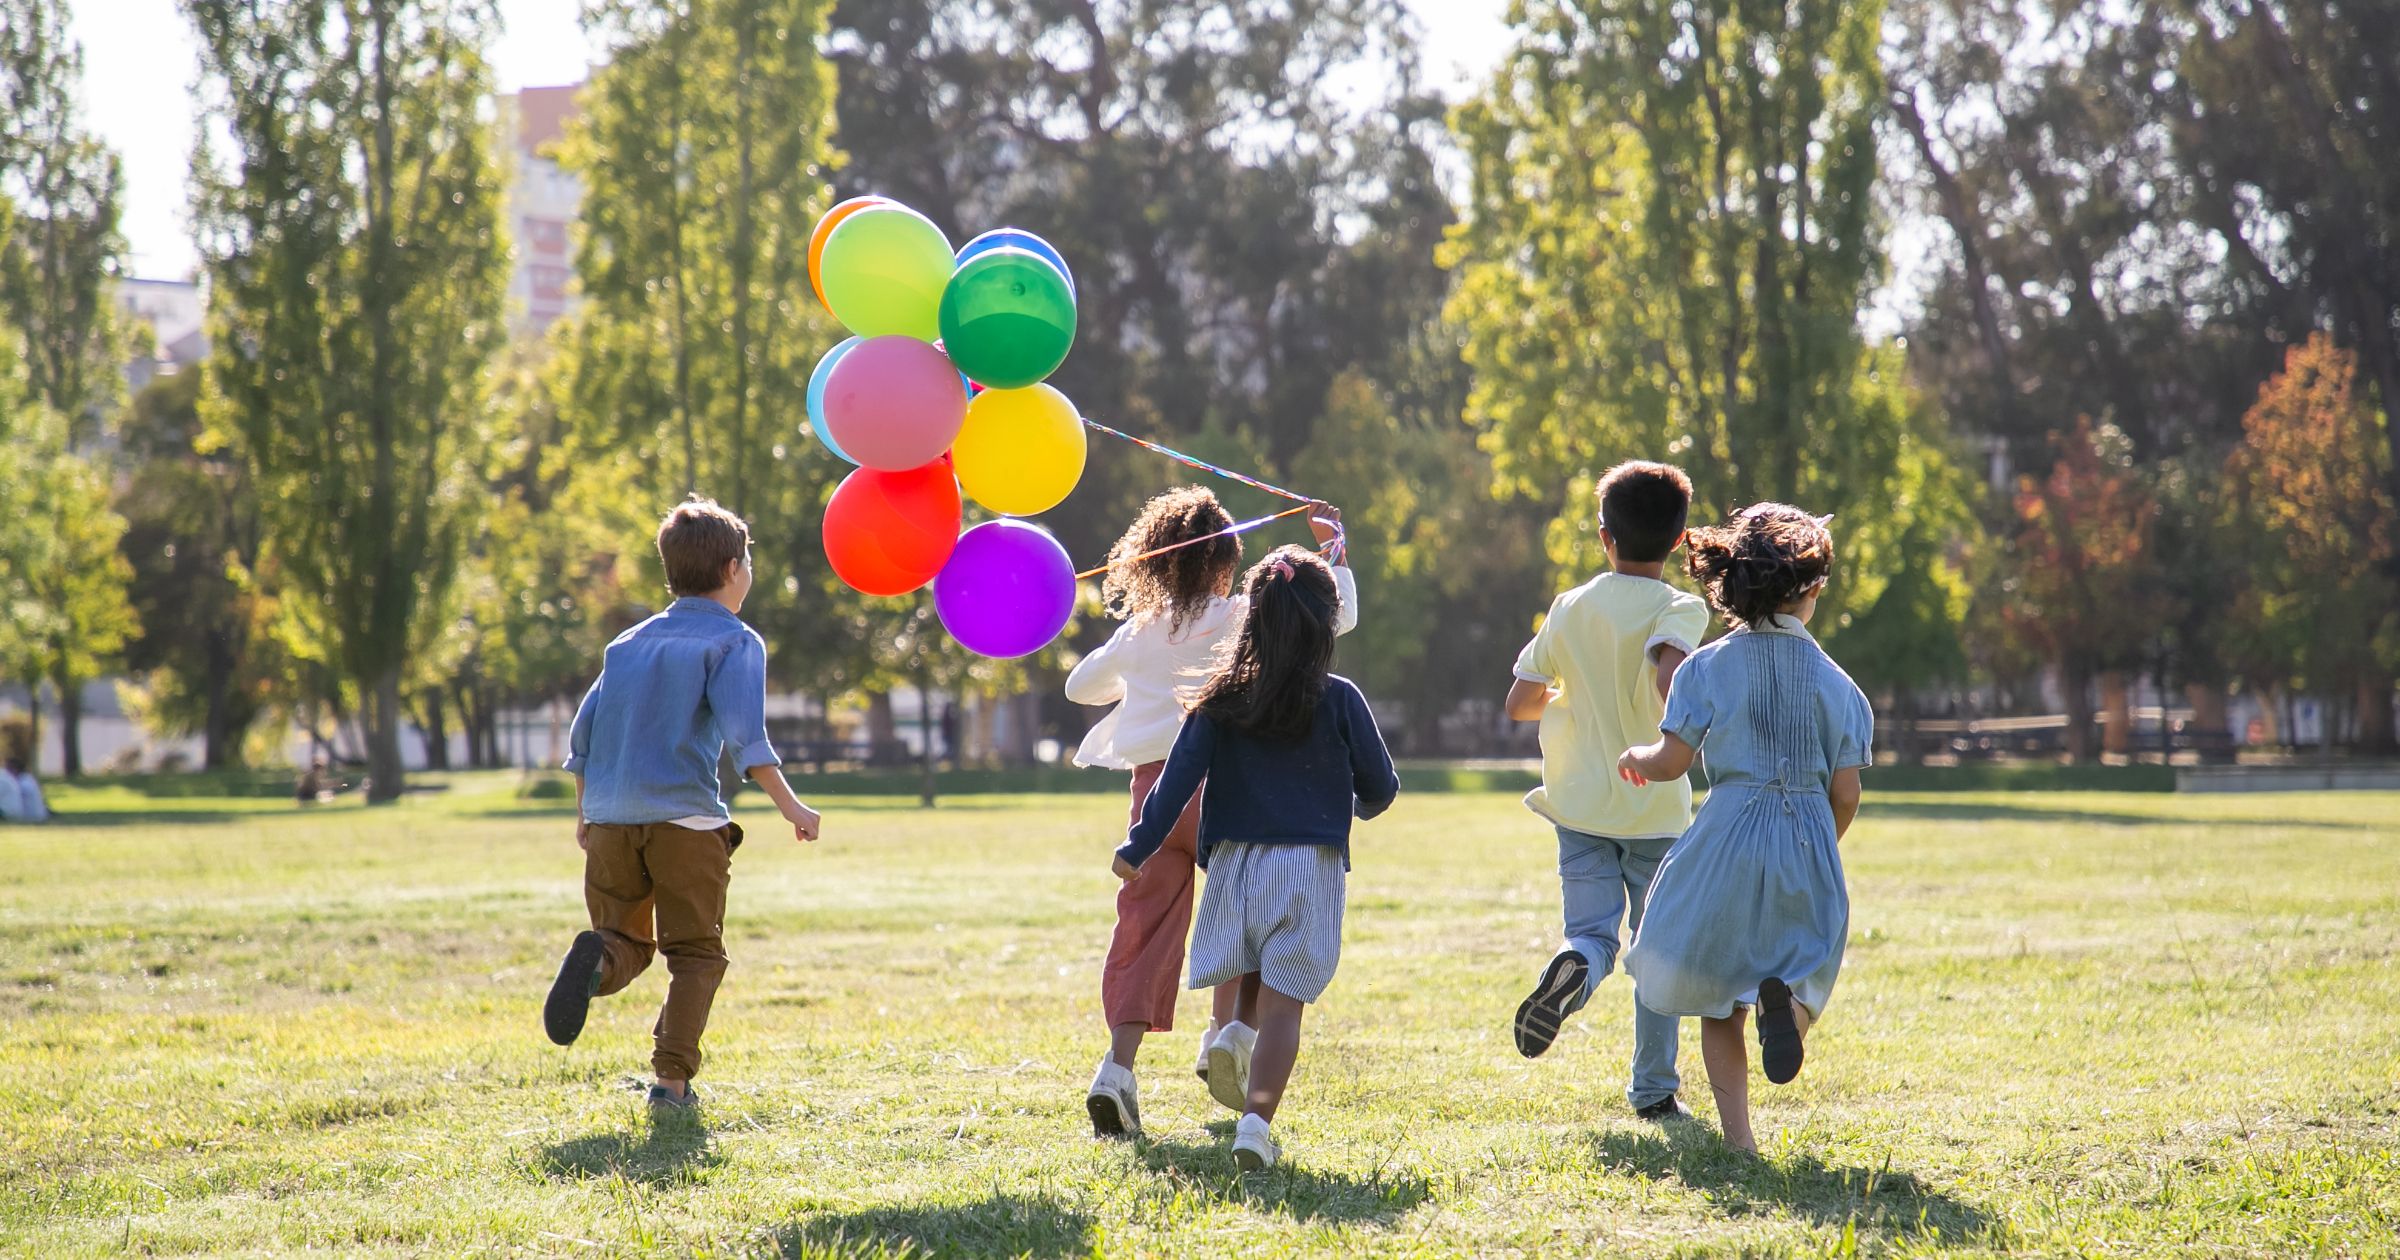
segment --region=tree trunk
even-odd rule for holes
[[[2203,764],[2231,764],[2235,759],[2229,721],[2228,698],[2223,686],[2192,682],[2185,687],[2187,699],[2193,710],[2192,738]]]
[[[896,717],[890,694],[884,691],[870,692],[868,708],[869,764],[879,766],[891,764],[898,760],[895,750],[898,743]]]
[[[2389,755],[2396,750],[2393,703],[2394,680],[2389,673],[2372,669],[2359,683],[2357,698],[2358,750],[2371,755]]]
[[[920,711],[919,720],[922,777],[920,792],[921,807],[931,808],[936,804],[937,784],[935,737],[935,725],[931,693],[926,681],[920,678],[917,687]]]
[[[2080,661],[2065,660],[2059,666],[2066,710],[2065,746],[2070,760],[2078,764],[2088,764],[2096,760],[2093,724],[2094,712],[2091,695],[2091,670]]]
[[[1919,736],[1919,707],[1912,689],[1905,687],[1894,688],[1894,706],[1899,734],[1897,759],[1900,764],[1912,766],[1922,765],[1924,761],[1922,742]]]
[[[2106,755],[2131,757],[2133,750],[2133,723],[2130,698],[2131,682],[2129,675],[2123,670],[2106,670],[2097,675],[2104,718],[2102,750]]]
[[[83,708],[80,686],[62,677],[54,681],[60,700],[60,729],[62,745],[62,776],[70,779],[79,777],[84,773],[80,745],[80,723]]]
[[[365,689],[363,722],[369,780],[365,797],[369,804],[389,803],[398,800],[405,788],[405,776],[400,743],[401,698],[398,666],[389,668]]]
[[[231,729],[231,693],[233,682],[230,669],[220,666],[208,680],[203,723],[203,768],[210,771],[226,769],[240,762],[238,737]]]
[[[41,708],[39,698],[41,679],[38,674],[26,680],[27,700],[28,741],[27,754],[28,768],[39,774],[41,755]]]
[[[439,690],[429,688],[420,695],[423,711],[420,716],[420,734],[424,749],[426,765],[429,771],[447,771],[451,769],[448,747],[445,708],[443,698]]]

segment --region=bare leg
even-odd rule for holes
[[[1136,1057],[1147,1031],[1146,1022],[1128,1022],[1112,1026],[1110,1058],[1119,1065],[1129,1070],[1134,1067]]]
[[[1750,1122],[1748,1099],[1748,1057],[1744,1033],[1747,1011],[1739,1006],[1729,1018],[1702,1018],[1701,1039],[1705,1070],[1719,1114],[1723,1136],[1729,1146],[1755,1154],[1757,1149]]]
[[[1212,992],[1212,1020],[1220,1027],[1235,1021],[1236,1009],[1241,989],[1242,982],[1239,978],[1219,984]]]
[[[1262,984],[1255,999],[1258,1035],[1253,1053],[1249,1079],[1248,1112],[1272,1123],[1295,1064],[1305,1003]]]
[[[1255,1029],[1259,1026],[1259,1000],[1262,988],[1258,973],[1252,972],[1227,983],[1219,989],[1230,988],[1235,990],[1233,1005],[1233,1018]]]

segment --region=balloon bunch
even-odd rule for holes
[[[937,614],[956,641],[982,655],[1006,658],[1037,652],[1061,632],[1075,604],[1076,574],[1064,548],[1044,529],[1014,518],[1042,513],[1064,500],[1082,476],[1086,458],[1084,422],[1071,401],[1044,381],[1067,357],[1077,326],[1076,290],[1065,260],[1049,243],[1028,232],[1005,228],[979,235],[955,252],[933,221],[891,199],[869,196],[841,202],[816,225],[808,251],[809,276],[822,303],[854,335],[832,348],[815,367],[806,392],[810,425],[831,453],[859,467],[840,483],[827,506],[822,535],[828,559],[840,580],[868,596],[898,596],[933,584]],[[963,495],[1002,517],[960,533]]]

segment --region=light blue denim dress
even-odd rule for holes
[[[1670,849],[1655,877],[1639,932],[1624,961],[1641,1003],[1662,1014],[1724,1018],[1738,1005],[1754,1005],[1761,980],[1781,977],[1808,1011],[1821,1015],[1840,969],[1850,908],[1826,785],[1834,771],[1871,762],[1872,709],[1862,692],[1795,618],[1777,616],[1769,624],[1738,630],[1696,651],[1675,674],[1661,727],[1699,750],[1710,788],[1690,828]]]

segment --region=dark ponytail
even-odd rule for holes
[[[1754,627],[1828,577],[1834,558],[1832,539],[1824,521],[1786,504],[1760,503],[1737,511],[1725,525],[1692,529],[1687,546],[1687,572],[1699,583],[1711,605],[1727,619]]]
[[[1221,724],[1271,742],[1296,742],[1307,737],[1332,663],[1339,596],[1330,566],[1312,551],[1289,545],[1277,549],[1249,571],[1245,583],[1249,607],[1240,634],[1194,702],[1196,711]]]

